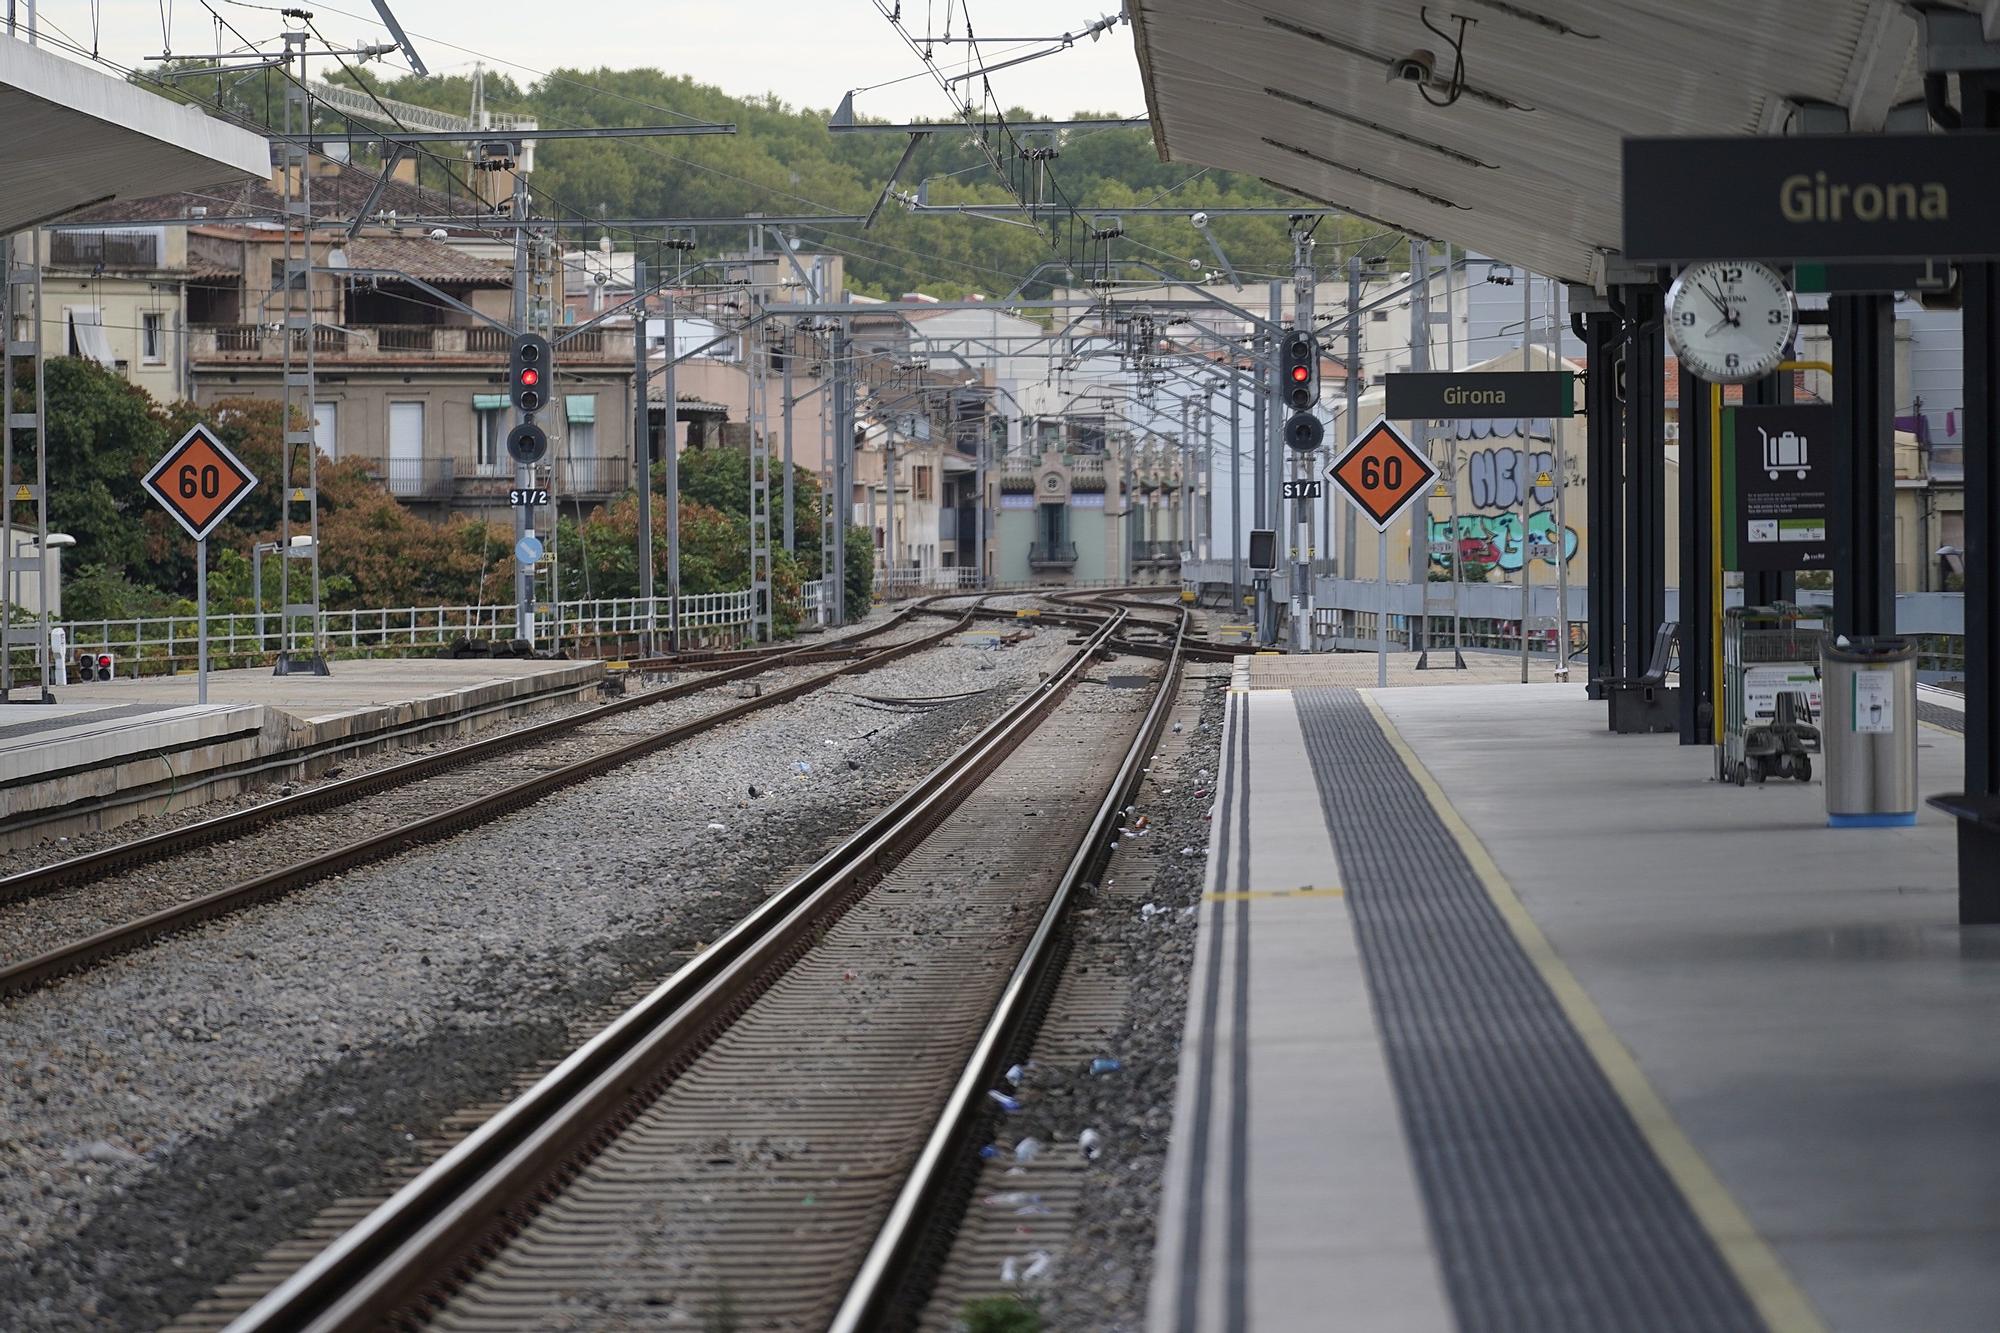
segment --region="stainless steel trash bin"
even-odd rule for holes
[[[1822,645],[1824,715],[1821,722],[1828,824],[1835,827],[1877,827],[1915,824],[1917,803],[1916,644],[1903,637],[1828,638]]]

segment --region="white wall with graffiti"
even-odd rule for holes
[[[1558,559],[1566,563],[1571,579],[1582,582],[1588,557],[1586,417],[1581,411],[1567,419],[1438,420],[1424,423],[1428,451],[1443,473],[1438,485],[1411,514],[1422,513],[1425,526],[1419,557],[1432,578],[1449,578],[1455,545],[1462,577],[1470,581],[1517,582],[1526,563],[1535,583],[1554,581]],[[1670,585],[1678,570],[1678,449],[1666,446],[1667,570]],[[1411,517],[1407,516],[1390,529],[1388,574],[1396,582],[1411,578]],[[1377,544],[1372,526],[1363,525],[1351,577],[1377,578]],[[1580,361],[1556,359],[1540,347],[1531,349],[1524,368],[1585,370]],[[1469,372],[1523,370],[1523,354],[1517,349],[1469,368]],[[1361,398],[1359,419],[1363,427],[1380,413],[1382,400],[1379,388]],[[1419,422],[1397,422],[1413,441]],[[1525,541],[1523,530],[1523,494],[1526,498]]]

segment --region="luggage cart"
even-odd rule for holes
[[[1811,755],[1821,752],[1820,734],[1815,722],[1823,709],[1820,663],[1823,628],[1801,622],[1819,619],[1819,613],[1786,603],[1769,606],[1730,608],[1724,612],[1724,730],[1718,756],[1718,779],[1742,785],[1780,775],[1808,782],[1812,775]]]

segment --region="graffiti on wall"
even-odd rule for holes
[[[1457,539],[1461,563],[1479,563],[1510,572],[1520,570],[1526,553],[1521,538],[1521,508],[1524,490],[1531,506],[1544,506],[1529,516],[1529,545],[1553,545],[1556,523],[1552,508],[1561,479],[1555,475],[1554,452],[1495,447],[1473,451],[1462,459],[1460,501],[1467,508],[1458,517]],[[1450,569],[1450,518],[1433,516],[1430,522],[1431,562],[1441,569]],[[1575,527],[1563,532],[1562,555],[1565,564],[1577,554],[1580,543]],[[1554,556],[1537,556],[1553,568]],[[1539,484],[1542,476],[1550,478],[1547,485]]]

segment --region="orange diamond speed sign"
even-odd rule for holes
[[[160,459],[142,480],[142,485],[196,541],[204,540],[255,487],[258,479],[206,426],[197,424]]]
[[[1377,418],[1330,467],[1328,473],[1379,530],[1386,530],[1409,504],[1435,482],[1440,472],[1424,453],[1412,446],[1386,418]]]

